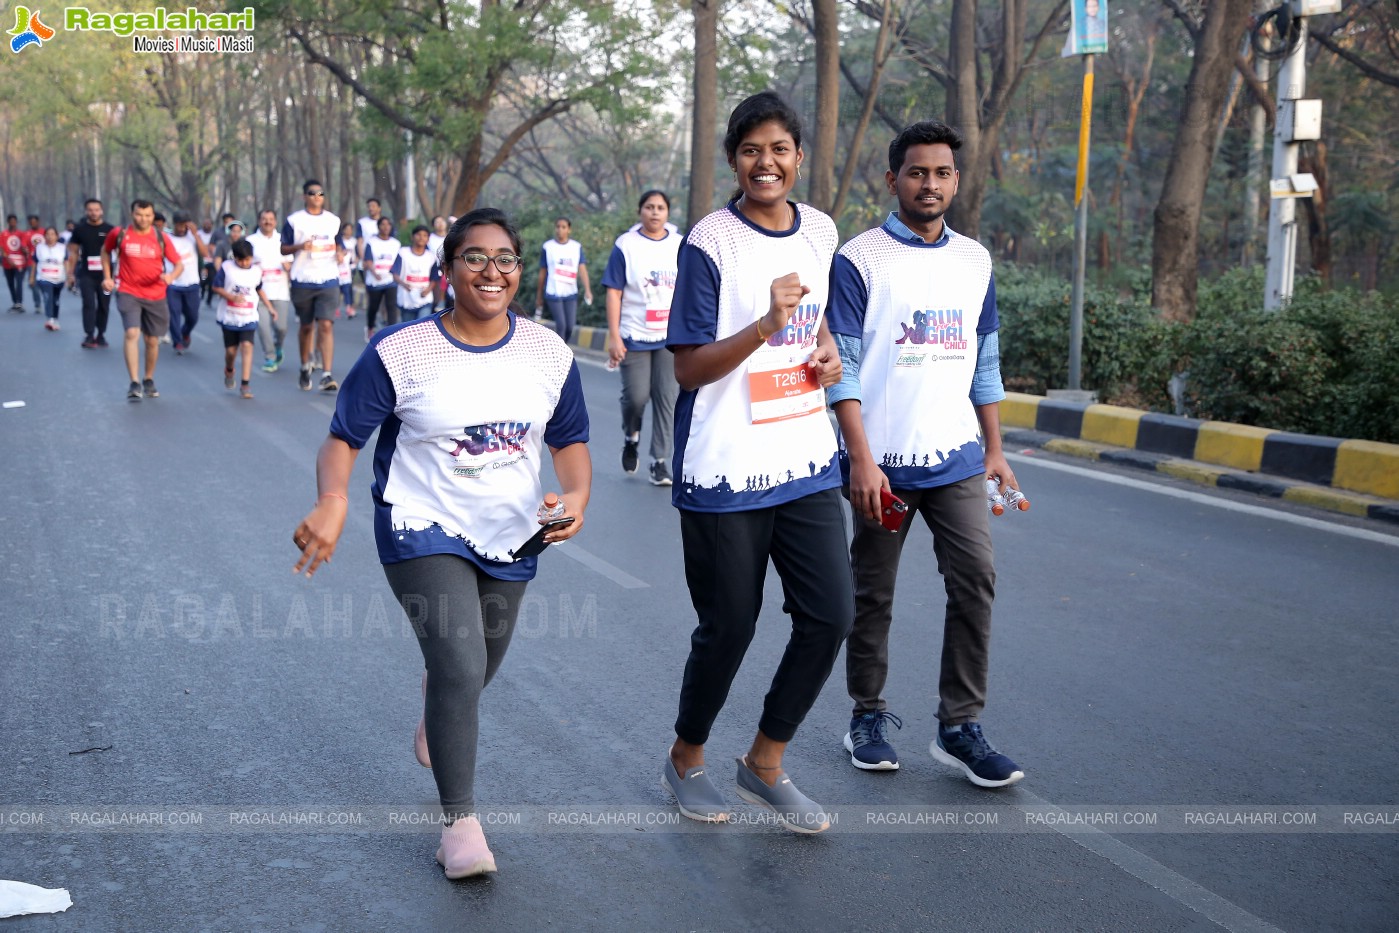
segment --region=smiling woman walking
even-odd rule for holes
[[[573,352],[551,331],[508,310],[521,281],[521,239],[502,212],[485,207],[466,214],[447,232],[443,252],[455,296],[452,309],[378,331],[343,382],[329,433],[317,460],[318,503],[292,536],[302,555],[293,570],[310,575],[333,555],[345,522],[350,474],[359,450],[378,429],[373,486],[375,539],[388,582],[414,627],[425,662],[424,717],[415,740],[418,761],[433,770],[446,824],[436,856],[450,879],[497,870],[475,814],[474,790],[479,696],[504,659],[527,583],[535,576],[537,557],[511,558],[539,527],[536,514],[543,497],[539,474],[544,448],[550,451],[570,524],[547,532],[546,541],[562,542],[581,529],[591,485],[587,414]]]
[[[682,683],[674,743],[663,767],[663,778],[684,816],[719,823],[730,816],[724,798],[705,771],[705,743],[755,632],[769,558],[781,577],[792,633],[766,696],[756,736],[737,766],[737,793],[744,800],[772,809],[786,829],[816,833],[829,827],[825,811],[796,788],[783,769],[783,753],[823,687],[853,620],[853,599],[833,429],[825,413],[824,388],[840,381],[841,363],[824,319],[829,272],[838,239],[832,218],[809,206],[788,201],[802,161],[800,119],[778,95],[766,91],[742,102],[730,116],[724,147],[740,191],[732,202],[696,223],[681,248],[667,340],[681,392],[676,408],[676,474],[672,498],[680,513],[687,582],[698,618]]]

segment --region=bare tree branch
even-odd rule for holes
[[[351,88],[386,118],[395,124],[414,133],[427,137],[434,137],[438,134],[433,126],[413,120],[373,92],[338,62],[321,53],[312,45],[307,36],[295,27],[288,27],[288,34],[300,44],[312,63],[319,65],[332,73],[340,81]]]
[[[1359,57],[1349,50],[1339,45],[1328,35],[1313,31],[1309,36],[1320,45],[1357,68],[1361,73],[1373,79],[1389,86],[1399,88],[1399,75],[1382,71]]]

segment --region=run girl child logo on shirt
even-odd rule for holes
[[[820,303],[807,303],[799,306],[791,315],[786,325],[768,338],[767,345],[773,347],[794,346],[806,346],[814,343],[822,309]]]
[[[960,309],[930,310],[914,311],[911,324],[901,322],[902,336],[895,340],[895,344],[939,345],[948,350],[964,350],[968,348],[963,326],[963,314]]]
[[[467,427],[463,428],[463,438],[451,438],[457,446],[452,452],[452,456],[457,457],[464,451],[473,456],[480,456],[489,452],[523,452],[524,438],[531,427],[530,423],[508,422],[498,422]]]

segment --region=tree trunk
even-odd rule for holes
[[[1199,221],[1213,157],[1216,127],[1229,90],[1229,77],[1235,67],[1236,49],[1249,20],[1253,0],[1217,0],[1208,5],[1196,47],[1183,110],[1161,194],[1154,216],[1152,268],[1153,274],[1153,304],[1166,319],[1184,321],[1194,318],[1199,268]]]
[[[710,212],[713,202],[717,123],[717,24],[719,0],[692,0],[695,56],[689,190],[687,207],[686,226],[691,227]]]
[[[849,143],[848,152],[840,183],[830,213],[834,216],[841,212],[848,195],[863,146],[865,137],[877,100],[883,72],[889,56],[889,44],[888,40],[892,19],[892,0],[883,0],[879,30],[873,55],[870,80],[865,94],[860,117]]]
[[[813,17],[815,33],[816,69],[816,90],[817,96],[815,130],[810,157],[804,160],[809,179],[807,202],[828,213],[834,208],[834,170],[839,118],[840,56],[837,0],[813,0]]]
[[[949,36],[949,82],[945,107],[948,123],[960,130],[965,142],[958,155],[959,183],[957,196],[948,212],[948,224],[959,233],[974,239],[978,237],[981,206],[984,195],[984,167],[978,85],[976,31],[977,0],[953,0]]]
[[[1307,212],[1311,268],[1320,275],[1329,289],[1332,281],[1333,266],[1331,236],[1327,214],[1327,204],[1329,193],[1327,162],[1327,146],[1319,140],[1303,148],[1298,171],[1312,173],[1318,185],[1311,198],[1303,199]]]

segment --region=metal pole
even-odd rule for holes
[[[1085,54],[1081,122],[1075,195],[1075,260],[1071,307],[1068,388],[1073,391],[1081,391],[1081,371],[1084,287],[1086,270],[1087,200],[1089,157],[1089,146],[1091,134],[1092,97],[1094,75],[1092,54]]]
[[[1269,216],[1268,259],[1264,307],[1271,311],[1280,310],[1291,298],[1293,293],[1297,239],[1296,198],[1272,196]],[[1271,178],[1275,180],[1289,178],[1297,173],[1299,144],[1290,141],[1291,127],[1283,124],[1284,102],[1302,99],[1305,89],[1305,56],[1307,41],[1307,19],[1298,18],[1299,39],[1278,74],[1278,119],[1275,123],[1273,160]]]

